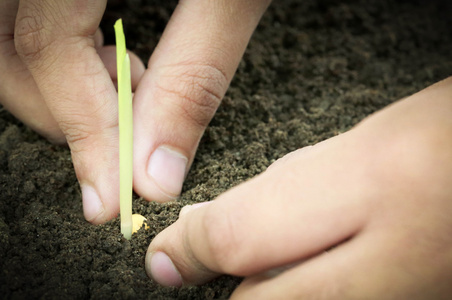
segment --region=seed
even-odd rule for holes
[[[145,223],[146,219],[145,217],[139,214],[133,214],[132,217],[132,233],[136,233],[143,225],[144,224],[145,229],[148,229],[150,227]]]

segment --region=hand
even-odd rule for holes
[[[67,142],[70,148],[76,173],[82,189],[85,218],[94,223],[100,223],[116,216],[119,210],[118,191],[118,174],[117,151],[118,147],[117,112],[117,94],[111,77],[116,78],[116,56],[114,47],[102,47],[102,33],[97,29],[105,8],[106,1],[70,0],[61,1],[39,0],[5,0],[0,2],[0,98],[3,105],[26,124],[52,141],[58,143]],[[136,56],[131,55],[132,81],[135,87],[145,68]]]
[[[85,219],[93,223],[102,223],[116,216],[119,211],[118,186],[118,164],[117,95],[112,81],[116,76],[115,47],[102,47],[102,35],[98,27],[107,1],[81,0],[52,1],[48,0],[5,0],[0,3],[0,100],[3,106],[33,129],[57,143],[67,142],[71,150],[74,167],[82,190]],[[136,92],[134,99],[134,189],[147,199],[164,202],[175,198],[181,191],[182,183],[194,156],[199,140],[223,97],[251,35],[270,0],[236,1],[181,0],[149,63],[147,72],[137,57],[131,54],[133,88]]]
[[[234,299],[447,299],[452,292],[450,281],[452,277],[452,187],[451,182],[452,174],[452,77],[390,106],[366,119],[350,131],[313,146],[296,151],[279,160],[259,176],[230,190],[211,202],[185,207],[181,211],[179,220],[159,234],[150,244],[146,259],[146,268],[149,275],[163,285],[201,284],[223,273],[246,277],[233,294]]]
[[[148,69],[145,73],[137,89],[134,100],[134,190],[144,198],[162,202],[174,199],[181,191],[183,181],[193,160],[199,141],[216,110],[228,87],[250,38],[262,15],[269,4],[270,0],[180,0],[148,64]]]

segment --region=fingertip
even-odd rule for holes
[[[99,56],[104,64],[113,82],[116,83],[117,79],[116,54],[116,46],[110,45],[97,48],[97,52]],[[127,50],[128,55],[129,54],[131,70],[131,77],[132,89],[134,92],[137,87],[139,82],[145,71],[145,65],[137,55],[131,51]]]
[[[88,185],[81,185],[82,194],[83,210],[85,219],[89,222],[96,224],[101,223],[102,217],[105,210],[103,205],[97,192],[94,188]]]
[[[56,134],[44,134],[46,133],[40,134],[44,137],[51,143],[57,145],[62,146],[67,144],[67,141],[65,136],[61,131]]]
[[[112,134],[107,142],[101,144],[99,139],[93,139],[102,146],[94,148],[91,148],[84,145],[71,144],[73,165],[80,185],[82,195],[83,211],[85,219],[92,224],[102,224],[116,217],[119,212],[119,181],[118,154],[117,149],[111,150],[118,141]]]
[[[159,251],[155,252],[149,251],[146,256],[146,260],[145,267],[147,275],[152,279],[164,286],[181,287],[183,283],[182,277],[170,258],[163,252]]]
[[[182,152],[167,146],[160,146],[149,155],[146,163],[146,155],[143,151],[142,155],[135,155],[134,176],[134,188],[137,193],[149,201],[155,201],[161,203],[173,201],[179,196],[182,190],[183,184],[189,165],[189,160]]]
[[[99,28],[98,28],[95,33],[93,39],[94,39],[95,47],[96,49],[100,49],[104,44],[104,36],[102,30]]]
[[[203,225],[203,211],[205,206],[214,202],[210,201],[186,206],[177,221],[158,234],[152,241],[148,248],[145,260],[145,265],[146,271],[149,277],[162,285],[167,286],[179,287],[183,285],[197,285],[205,283],[219,276],[219,273],[212,268],[211,259],[209,253],[210,248]]]
[[[153,181],[159,190],[170,199],[174,199],[180,194],[185,176],[188,160],[184,155],[177,151],[165,146],[161,146],[154,151],[150,156],[147,168],[147,174]]]
[[[108,203],[104,203],[101,199],[96,189],[89,185],[83,184],[81,187],[82,195],[83,211],[85,219],[89,222],[93,224],[102,224],[111,219],[116,215],[109,206]]]
[[[130,51],[126,51],[129,55],[131,67],[131,76],[132,90],[135,91],[146,69],[146,68],[142,60],[134,53]]]
[[[204,201],[206,202],[202,202],[189,205],[184,206],[180,211],[179,216],[179,218],[188,214],[189,212],[201,207],[209,204],[213,202],[209,201]]]

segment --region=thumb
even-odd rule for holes
[[[294,152],[260,175],[220,195],[215,201],[200,205],[186,207],[181,211],[179,220],[156,236],[148,248],[146,259],[146,269],[149,275],[163,285],[178,286],[184,284],[201,284],[221,274],[228,274],[238,276],[249,276],[296,263],[313,256],[349,238],[361,230],[366,218],[363,214],[363,205],[358,200],[363,194],[355,189],[342,189],[358,179],[362,172],[361,165],[351,169],[348,163],[357,157],[352,150],[357,146],[344,136],[340,138],[333,138],[309,148]],[[331,172],[322,172],[333,165],[335,169]],[[348,176],[336,176],[340,174],[348,172]]]
[[[109,75],[95,49],[94,36],[106,6],[106,1],[69,0],[61,1],[26,0],[20,2],[16,21],[15,38],[17,52],[31,73],[52,114],[65,135],[70,148],[77,177],[81,185],[85,218],[92,223],[102,223],[116,216],[119,210],[118,195],[118,142],[116,92]]]
[[[134,187],[137,193],[149,200],[164,202],[177,197],[181,191],[183,181],[193,160],[200,138],[215,112],[228,87],[251,35],[268,4],[268,0],[243,1],[235,0],[207,1],[209,0],[191,1],[180,1],[159,43],[150,60],[148,69],[141,80],[136,92],[134,102]]]

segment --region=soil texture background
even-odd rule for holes
[[[452,40],[451,7],[448,1],[332,0],[275,0],[263,18],[252,39],[220,108],[205,133],[179,199],[170,204],[158,204],[135,197],[133,210],[148,218],[149,229],[139,231],[131,241],[126,241],[119,232],[119,218],[100,226],[92,226],[83,219],[81,196],[67,147],[54,146],[33,132],[0,107],[0,297],[5,299],[226,299],[242,279],[225,276],[199,287],[167,288],[161,287],[146,276],[144,269],[144,257],[148,246],[153,237],[177,219],[180,208],[187,204],[211,200],[224,191],[265,170],[270,164],[290,151],[316,143],[345,131],[373,112],[452,74]],[[118,17],[123,17],[128,46],[147,62],[177,2],[171,1],[131,0],[108,6],[102,25],[108,43],[114,43],[113,24]]]

